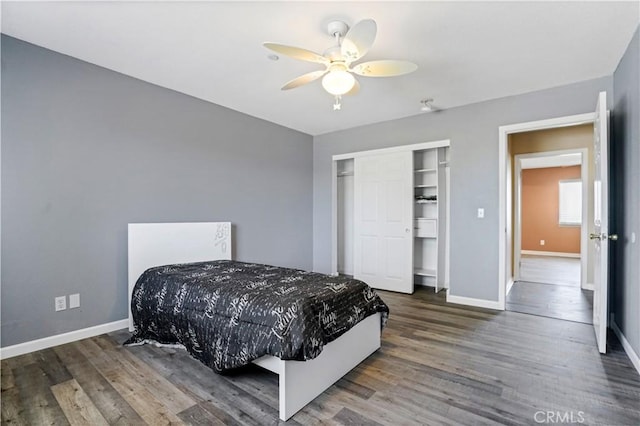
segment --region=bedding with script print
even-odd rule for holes
[[[365,318],[377,312],[382,313],[381,327],[385,326],[389,310],[373,289],[361,281],[342,276],[333,276],[293,269],[227,260],[172,265],[150,268],[139,278],[133,291],[131,306],[135,327],[134,335],[124,344],[138,344],[151,341],[167,344],[183,344],[190,354],[217,372],[222,372],[245,365],[264,355],[272,355],[284,360],[309,360],[318,356],[326,344],[334,340]]]

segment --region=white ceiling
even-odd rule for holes
[[[363,2],[268,2],[12,2],[2,1],[2,33],[165,87],[313,135],[419,114],[421,99],[434,97],[436,107],[447,108],[557,86],[612,74],[639,22],[639,2]],[[391,78],[359,78],[361,89],[359,94],[344,99],[342,111],[332,111],[333,98],[321,88],[320,81],[289,91],[278,90],[284,83],[299,75],[318,69],[319,65],[282,57],[277,62],[267,59],[269,52],[261,42],[270,41],[302,47],[321,53],[334,42],[326,33],[326,24],[337,17],[350,24],[371,17],[379,24],[376,43],[363,60],[405,59],[419,64],[418,71],[409,75]]]

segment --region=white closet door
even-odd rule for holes
[[[407,293],[413,293],[413,235],[412,218],[413,196],[413,153],[409,151],[389,154],[360,157],[355,159],[355,200],[354,209],[355,223],[354,261],[355,277],[375,288]]]

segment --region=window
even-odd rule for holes
[[[579,180],[561,180],[559,183],[559,225],[580,226],[582,221],[582,182]]]

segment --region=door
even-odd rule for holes
[[[412,224],[413,190],[413,153],[409,151],[359,157],[355,159],[354,170],[355,201],[354,206],[354,228],[355,232],[354,251],[354,276],[375,288],[413,294],[413,228]]]
[[[594,192],[594,231],[589,237],[595,244],[594,267],[593,321],[599,353],[606,353],[607,320],[608,308],[608,244],[609,238],[614,239],[618,237],[614,235],[608,236],[608,119],[606,107],[606,92],[600,92],[595,112],[594,131],[594,151],[595,169]]]

